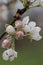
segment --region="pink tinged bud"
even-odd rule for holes
[[[7,39],[5,39],[2,43],[2,47],[5,48],[9,47],[11,42]]]
[[[22,38],[24,36],[24,32],[21,31],[17,32],[17,34],[18,38]]]
[[[15,22],[15,27],[18,28],[23,27],[22,21],[18,20]]]

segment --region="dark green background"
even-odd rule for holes
[[[21,40],[16,42],[16,50],[18,53],[18,58],[16,59],[12,62],[8,61],[4,61],[2,58],[2,54],[3,50],[4,49],[0,48],[0,65],[43,65],[43,40],[41,40],[38,42],[34,41],[31,43],[30,44],[29,40],[25,40],[27,39],[23,40],[24,41]]]

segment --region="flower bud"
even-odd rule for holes
[[[20,31],[16,33],[18,37],[18,38],[22,38],[24,36],[24,32]]]
[[[10,25],[6,28],[6,32],[9,34],[13,35],[15,32],[15,30],[13,26]]]
[[[15,22],[15,27],[18,28],[22,28],[23,26],[22,21],[18,20]]]
[[[2,47],[5,48],[9,47],[11,43],[8,39],[5,39],[2,43]]]

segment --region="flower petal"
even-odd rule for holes
[[[28,25],[31,29],[32,28],[36,26],[36,22],[32,21],[30,21]]]
[[[37,41],[38,41],[43,37],[38,34],[37,35],[33,35],[32,38],[33,39]]]
[[[7,61],[9,58],[6,52],[7,51],[4,51],[2,57],[3,59]]]
[[[17,52],[15,51],[13,51],[13,55],[8,59],[11,61],[13,61],[16,57],[17,59]]]
[[[42,35],[41,37],[39,33],[40,29],[39,27],[35,27],[31,30],[30,34],[31,33],[32,40],[33,39],[37,41],[41,39],[42,37]]]
[[[14,57],[17,58],[17,53],[18,52],[14,51]]]
[[[16,58],[13,56],[8,59],[11,61],[12,61]]]
[[[24,25],[28,24],[29,20],[29,16],[27,16],[23,18],[22,22]]]
[[[35,27],[35,30],[39,32],[41,31],[41,28],[39,27]]]
[[[7,50],[8,56],[14,55],[14,50],[13,49],[9,49]]]
[[[33,2],[31,6],[38,6],[40,1],[41,0],[35,0],[37,1]]]
[[[10,61],[13,61],[16,57],[17,59],[17,52],[16,51],[12,49],[8,49],[7,51],[9,58]]]
[[[9,34],[13,35],[15,31],[14,27],[10,25],[6,28],[6,32]]]
[[[27,25],[25,25],[24,29],[23,27],[24,32],[30,32],[30,27]]]

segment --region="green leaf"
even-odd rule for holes
[[[23,4],[23,0],[19,0],[22,2]]]
[[[10,24],[5,24],[5,28],[7,28],[9,25]]]

